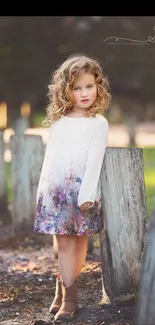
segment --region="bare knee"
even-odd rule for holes
[[[65,253],[75,253],[75,244],[76,242],[74,237],[72,236],[57,235],[56,237],[57,243],[58,252]]]

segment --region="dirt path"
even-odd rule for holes
[[[0,324],[3,325],[49,325],[54,324],[53,319],[48,310],[54,296],[55,284],[55,280],[54,275],[58,269],[57,261],[52,258],[52,249],[49,243],[44,244],[39,241],[37,242],[36,237],[21,237],[6,238],[0,241]],[[99,253],[97,249],[92,255],[88,255],[86,263],[78,280],[78,285],[79,311],[77,317],[70,319],[67,323],[63,322],[63,325],[69,324],[86,325],[134,325],[133,321],[135,312],[133,305],[123,306],[107,307],[100,304],[102,293],[102,286],[100,260]]]

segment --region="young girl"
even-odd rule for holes
[[[86,55],[79,55],[77,54],[69,57],[54,73],[52,76],[48,94],[49,100],[49,104],[47,108],[47,118],[45,122],[49,127],[49,135],[37,193],[37,201],[36,216],[34,224],[34,231],[40,233],[56,235],[58,254],[59,269],[60,273],[56,278],[56,284],[55,297],[49,311],[55,315],[54,320],[60,320],[73,314],[77,311],[78,307],[76,281],[80,273],[86,258],[88,236],[96,234],[103,226],[103,219],[101,209],[101,193],[100,174],[108,138],[109,125],[103,114],[109,106],[111,98],[108,80],[103,74],[99,63]]]

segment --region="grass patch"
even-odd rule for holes
[[[149,148],[144,148],[143,151],[144,169],[145,188],[146,196],[147,209],[148,217],[152,211],[155,211],[155,148],[153,147]]]

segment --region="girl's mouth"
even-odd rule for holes
[[[90,100],[87,99],[83,99],[82,101],[81,99],[81,102],[86,103]]]

